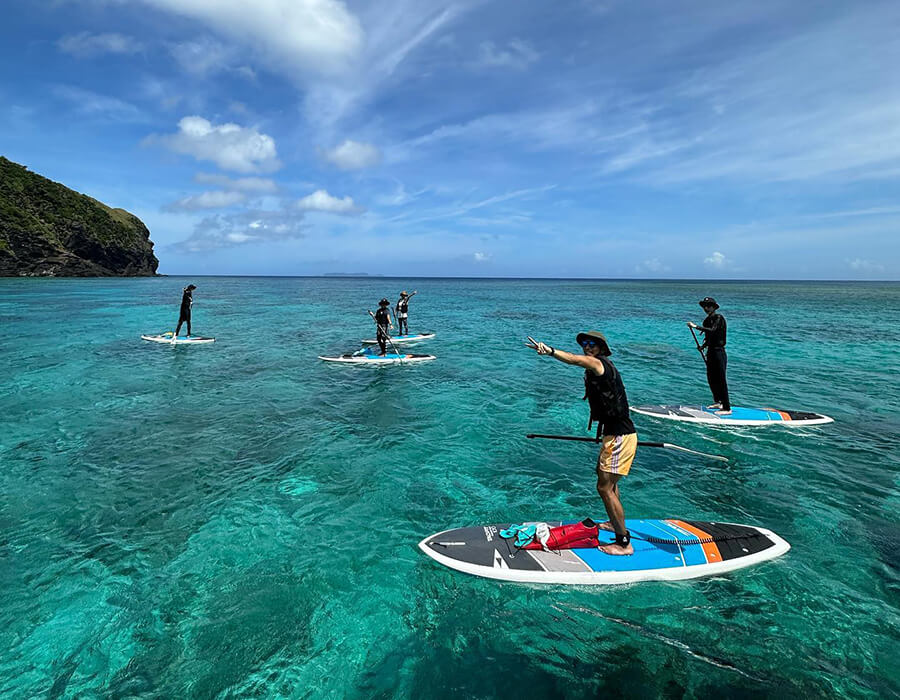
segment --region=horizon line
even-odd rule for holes
[[[748,282],[848,282],[900,284],[900,279],[821,278],[694,278],[690,277],[656,278],[630,277],[571,277],[493,276],[420,275],[349,274],[332,274],[334,273],[299,275],[265,274],[227,274],[156,273],[155,277],[196,277],[200,278],[223,277],[247,278],[348,279],[417,279],[519,281],[572,281],[647,282],[694,282],[717,283]],[[120,278],[123,279],[138,279],[138,277]],[[108,276],[103,279],[114,279]],[[74,279],[72,278],[55,278],[59,279]],[[85,276],[77,279],[87,279]]]

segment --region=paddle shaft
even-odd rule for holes
[[[638,446],[671,449],[681,451],[721,461],[728,461],[727,457],[700,452],[669,443],[660,442],[638,441]],[[589,442],[599,444],[602,439],[578,436],[567,436],[540,434],[527,434],[526,438],[532,439],[536,438],[545,439],[551,439],[568,441]]]
[[[705,363],[707,360],[706,355],[703,350],[702,346],[698,339],[694,328],[689,326],[692,335],[695,341],[698,350]]]

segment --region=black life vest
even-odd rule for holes
[[[588,429],[591,429],[593,421],[597,421],[601,426],[611,419],[629,418],[629,405],[623,382],[619,373],[612,362],[602,357],[598,357],[604,367],[604,374],[599,376],[589,369],[585,371],[585,394],[583,398],[589,400],[590,414]]]
[[[375,319],[377,324],[381,326],[387,326],[389,323],[389,310],[385,307],[380,307],[375,313]]]
[[[397,312],[401,314],[406,314],[408,311],[408,297],[401,297],[397,303]]]

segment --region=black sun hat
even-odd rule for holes
[[[379,303],[379,306],[389,306],[390,304],[389,300],[387,298],[383,298]]]
[[[576,337],[576,342],[580,345],[584,339],[592,339],[598,342],[602,355],[606,356],[610,356],[612,353],[607,340],[603,334],[597,331],[589,331],[580,333]]]
[[[698,302],[701,307],[704,307],[710,305],[717,309],[719,308],[719,305],[714,298],[708,296]]]

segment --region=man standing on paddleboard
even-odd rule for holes
[[[173,339],[176,338],[183,323],[187,324],[187,337],[191,337],[191,311],[193,302],[192,293],[196,286],[191,283],[183,289],[183,295],[181,303],[179,319]]]
[[[708,296],[698,302],[707,315],[702,325],[698,325],[688,321],[688,326],[705,334],[704,341],[701,347],[701,351],[706,350],[705,358],[707,369],[707,380],[713,396],[714,403],[707,408],[716,409],[716,415],[731,415],[731,408],[726,378],[727,356],[725,351],[727,326],[725,318],[716,311],[720,308],[715,299]]]
[[[399,299],[395,307],[395,312],[398,323],[398,331],[399,335],[409,334],[408,325],[408,305],[411,297],[417,295],[417,290],[410,294],[405,291],[401,291]]]
[[[370,310],[369,312],[373,317],[377,326],[377,332],[376,337],[380,350],[380,355],[385,357],[387,343],[389,336],[388,328],[393,328],[389,307],[390,303],[387,298],[383,298],[379,303],[379,309],[373,314]]]
[[[609,358],[611,352],[605,337],[596,330],[577,334],[576,341],[583,349],[583,356],[559,350],[530,338],[527,345],[536,350],[539,355],[547,355],[567,364],[584,368],[585,398],[589,401],[590,411],[589,430],[594,420],[598,422],[597,435],[602,436],[602,448],[597,461],[597,490],[604,503],[610,521],[597,527],[615,532],[615,543],[599,546],[600,551],[612,555],[630,555],[634,552],[625,523],[624,510],[619,497],[618,480],[629,473],[637,448],[637,435],[630,417],[629,404],[621,376]]]

